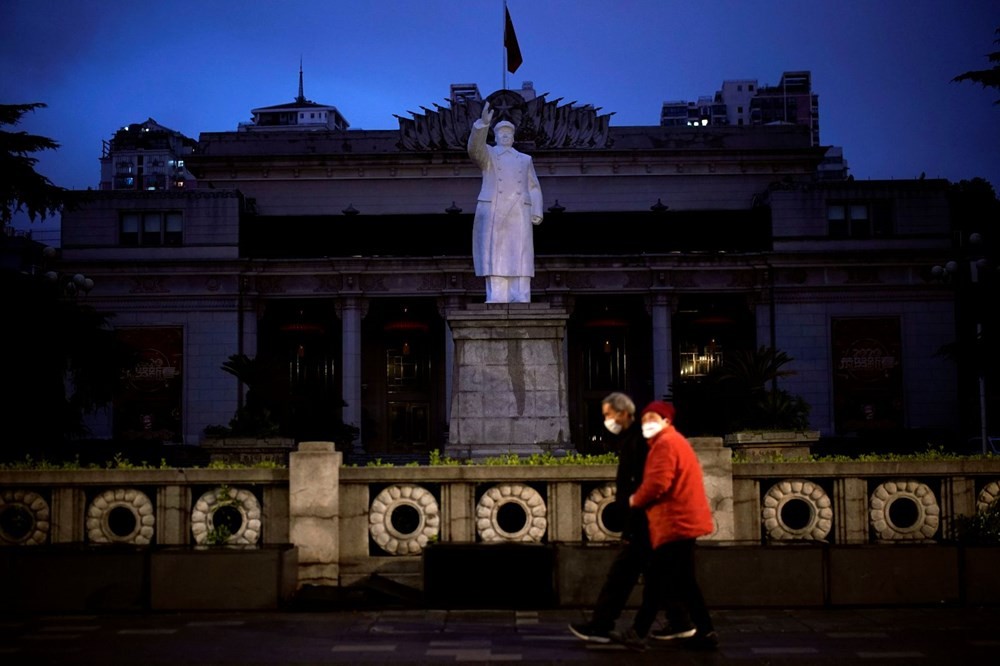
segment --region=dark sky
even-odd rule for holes
[[[477,83],[484,96],[503,87],[502,0],[180,0],[118,3],[105,0],[0,0],[0,103],[45,102],[49,107],[31,114],[19,128],[56,139],[62,148],[41,156],[38,169],[60,186],[78,189],[98,186],[101,145],[121,126],[151,118],[196,139],[200,132],[234,130],[253,108],[293,101],[297,93],[299,62],[304,64],[306,98],[337,107],[354,129],[389,129],[399,127],[393,115],[445,103],[451,83]],[[784,70],[810,70],[820,105],[820,143],[841,146],[856,179],[942,177],[955,181],[979,176],[1000,187],[1000,92],[950,80],[969,69],[986,69],[1000,19],[998,0],[718,0],[711,3],[668,0],[507,0],[525,62],[506,82],[514,89],[531,80],[539,93],[601,107],[615,125],[657,125],[662,102],[714,94],[725,79],[756,79],[760,85],[777,85]]]

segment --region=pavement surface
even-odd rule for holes
[[[588,610],[445,610],[377,609],[295,610],[254,612],[25,615],[10,613],[0,615],[0,665],[9,666],[52,664],[150,665],[265,664],[429,664],[519,662],[533,664],[576,663],[605,664],[830,664],[848,662],[875,664],[988,664],[1000,660],[1000,606],[983,607],[783,609],[712,610],[721,645],[716,652],[698,652],[671,645],[653,644],[643,652],[584,642],[570,634],[566,624],[588,620]],[[619,629],[627,628],[632,610],[619,619]]]

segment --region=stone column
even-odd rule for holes
[[[670,324],[671,305],[669,297],[665,294],[654,294],[651,306],[652,334],[653,384],[653,397],[659,400],[670,392],[670,385],[673,379],[672,371],[672,332]]]
[[[352,297],[343,298],[341,306],[342,334],[342,396],[347,405],[343,407],[342,418],[344,423],[358,427],[359,431],[355,446],[358,451],[363,451],[361,429],[362,425],[361,412],[361,326],[362,308],[359,299]],[[340,443],[343,450],[345,443]]]
[[[342,453],[336,452],[333,442],[301,442],[297,451],[290,453],[289,476],[289,539],[298,549],[299,576],[298,585],[338,586],[340,573],[339,558],[340,502],[339,473],[342,462]]]
[[[567,312],[544,303],[527,304],[471,304],[466,309],[450,312],[448,318],[455,345],[448,455],[458,458],[478,458],[509,453],[527,455],[570,447],[566,367],[564,350]]]

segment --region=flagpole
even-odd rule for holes
[[[507,57],[506,34],[507,1],[503,0],[502,5],[501,21],[502,27],[501,36],[502,34],[501,46],[503,54],[502,59],[502,90],[507,90]]]

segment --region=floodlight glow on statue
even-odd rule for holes
[[[533,225],[541,224],[543,218],[542,195],[531,157],[513,148],[515,126],[507,121],[499,121],[494,128],[497,145],[491,146],[485,142],[494,113],[486,101],[481,117],[474,122],[468,143],[468,153],[483,172],[482,186],[478,198],[473,228],[473,258],[475,274],[486,278],[486,303],[530,303],[531,282],[534,272]]]

